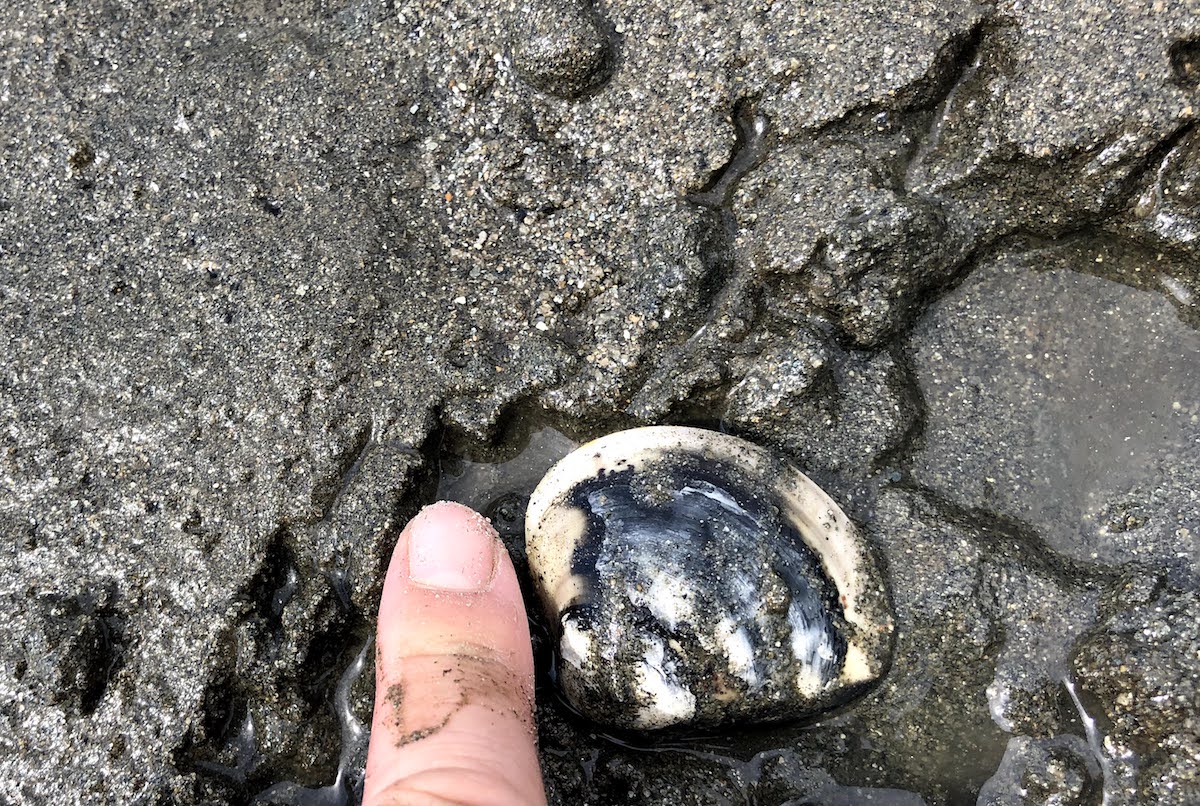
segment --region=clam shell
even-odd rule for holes
[[[530,498],[526,520],[526,548],[537,591],[548,620],[557,629],[557,678],[570,703],[587,717],[614,727],[649,730],[671,726],[786,720],[810,716],[849,700],[879,678],[890,662],[893,619],[882,571],[857,529],[837,504],[802,472],[762,448],[732,436],[692,427],[647,427],[614,433],[583,445],[550,469]]]

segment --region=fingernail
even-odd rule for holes
[[[428,506],[415,517],[409,526],[409,574],[411,582],[430,589],[453,592],[481,592],[490,587],[495,573],[497,553],[497,534],[484,518],[460,505],[442,502]]]

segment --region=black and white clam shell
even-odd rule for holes
[[[802,719],[848,701],[880,678],[890,661],[893,620],[883,575],[868,546],[843,511],[802,472],[762,448],[727,434],[685,427],[646,427],[614,433],[579,447],[551,469],[530,498],[526,522],[526,546],[531,570],[545,613],[558,632],[557,679],[571,705],[594,721],[619,728],[650,730],[673,726]]]

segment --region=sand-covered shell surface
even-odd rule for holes
[[[685,427],[649,427],[617,432],[583,445],[554,466],[535,489],[526,512],[526,544],[530,566],[545,612],[558,633],[557,681],[573,706],[595,721],[619,728],[649,730],[673,726],[786,720],[809,716],[849,700],[879,678],[889,664],[893,621],[882,571],[851,521],[819,487],[793,466],[745,440],[716,432]]]

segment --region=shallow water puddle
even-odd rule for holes
[[[925,445],[911,465],[915,479],[964,507],[982,508],[1026,522],[1052,550],[1079,561],[1118,565],[1134,560],[1170,561],[1179,568],[1200,569],[1200,515],[1194,479],[1200,478],[1200,334],[1186,325],[1166,296],[1071,270],[1083,256],[1033,253],[1002,259],[975,272],[963,286],[941,301],[913,334],[915,361],[928,412]]]

